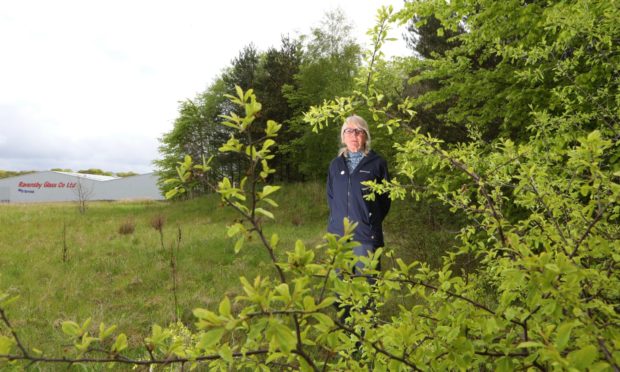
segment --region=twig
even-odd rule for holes
[[[460,162],[447,155],[428,140],[422,138],[422,141],[435,153],[452,164],[454,167],[459,169],[476,182],[487,203],[487,207],[489,208],[493,217],[497,223],[498,232],[501,242],[504,247],[508,246],[502,225],[503,218],[496,209],[493,201],[489,194],[481,177],[473,171],[468,170],[466,166]]]
[[[18,347],[21,351],[22,352],[24,357],[28,357],[29,358],[30,356],[28,352],[22,343],[16,332],[9,321],[9,320],[3,308],[0,308],[0,316],[5,324],[7,326],[11,333]]]
[[[591,221],[586,230],[579,240],[577,242],[573,250],[569,256],[569,258],[573,258],[582,242],[586,239],[589,234],[591,230],[601,219],[604,213],[609,206],[610,204],[609,202],[604,208],[600,209],[595,218]]]
[[[351,334],[355,335],[361,341],[369,344],[378,352],[392,359],[399,361],[404,364],[416,371],[423,371],[418,367],[409,361],[405,359],[395,355],[387,351],[380,347],[378,342],[374,342],[366,341],[363,336],[355,331],[354,329],[350,328],[338,321],[335,321],[335,324],[340,328],[346,331]]]
[[[529,177],[530,184],[536,197],[545,210],[549,219],[552,221],[564,245],[561,247],[565,254],[567,254],[566,248],[569,244],[556,218],[554,218],[553,214],[548,206],[545,202],[536,186],[534,181],[532,177]]]
[[[32,362],[57,363],[67,363],[71,364],[80,363],[117,363],[137,365],[147,366],[152,365],[163,365],[181,363],[196,362],[222,359],[220,355],[209,355],[192,358],[174,358],[147,360],[131,359],[117,355],[113,357],[103,358],[77,358],[73,359],[69,358],[50,358],[27,355],[0,354],[0,360],[5,359],[9,361],[22,360],[27,360]],[[232,353],[233,358],[239,358],[247,356],[268,354],[270,350],[254,350],[256,351],[238,352]]]
[[[613,357],[610,352],[607,348],[602,338],[598,338],[598,344],[605,357],[605,358],[610,364],[614,370],[614,371],[619,372],[620,368],[616,362],[615,362]]]

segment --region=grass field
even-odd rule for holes
[[[249,242],[237,256],[233,250],[234,242],[226,237],[226,225],[238,217],[232,209],[223,206],[216,195],[180,202],[91,202],[85,215],[79,214],[76,204],[67,203],[59,204],[1,205],[0,210],[0,290],[18,293],[21,298],[9,308],[8,314],[26,344],[59,356],[66,341],[60,329],[63,320],[83,321],[92,316],[93,327],[101,322],[118,325],[118,330],[127,334],[131,345],[138,346],[153,324],[167,325],[175,319],[172,275],[170,265],[170,247],[176,247],[179,230],[181,235],[177,259],[177,290],[180,320],[189,325],[193,323],[191,309],[198,307],[214,308],[224,295],[234,296],[239,293],[239,276],[274,275],[267,253],[257,242]],[[437,264],[441,252],[452,244],[451,224],[432,215],[429,208],[417,210],[408,202],[396,202],[385,224],[387,245],[407,260],[420,259]],[[276,220],[267,225],[267,231],[279,233],[281,250],[290,249],[297,238],[312,248],[321,242],[328,214],[322,185],[309,183],[284,186],[275,199],[281,204],[275,213]],[[162,248],[159,232],[151,226],[153,219],[165,219]],[[134,225],[135,231],[129,234],[118,233],[122,225]]]

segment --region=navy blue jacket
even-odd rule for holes
[[[380,247],[384,245],[382,223],[390,208],[391,202],[387,194],[375,195],[375,201],[364,200],[363,196],[371,193],[367,186],[362,186],[361,182],[373,180],[379,183],[384,179],[389,181],[389,175],[386,161],[377,154],[371,150],[360,162],[356,168],[350,174],[344,154],[332,160],[329,169],[327,181],[327,196],[330,212],[328,232],[343,236],[343,220],[346,216],[352,221],[358,222],[358,226],[355,231],[354,240],[366,244],[371,244],[375,247]]]

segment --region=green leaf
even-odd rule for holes
[[[75,346],[80,352],[85,352],[89,349],[90,344],[96,339],[87,335],[89,334],[84,333],[82,337],[81,343],[76,343]]]
[[[171,199],[176,196],[179,192],[180,191],[176,188],[175,188],[166,192],[165,197],[167,199]]]
[[[215,328],[201,335],[200,340],[197,346],[202,349],[210,349],[219,342],[226,331],[224,328]]]
[[[236,223],[228,227],[227,232],[228,237],[232,237],[240,233],[245,231],[245,229],[242,224],[238,223]]]
[[[81,336],[81,333],[80,328],[78,324],[72,321],[65,321],[63,322],[62,323],[62,330],[65,334],[73,337],[77,337]]]
[[[1,303],[2,307],[6,307],[18,300],[20,297],[20,295],[16,295],[12,296],[10,294],[6,293],[5,294],[0,296],[0,305]]]
[[[332,319],[327,315],[322,313],[313,313],[311,316],[315,319],[321,324],[325,326],[329,329],[329,328],[333,327],[334,323]]]
[[[497,370],[499,372],[511,372],[515,370],[514,365],[510,357],[503,357],[498,360],[496,364]]]
[[[265,185],[261,193],[261,199],[277,191],[282,187],[278,186],[277,186]]]
[[[330,306],[336,302],[338,300],[334,297],[326,297],[321,303],[317,305],[317,309],[321,309]]]
[[[316,308],[315,301],[314,303],[314,298],[311,296],[305,296],[303,300],[304,310],[307,311],[314,311]]]
[[[219,324],[221,323],[221,320],[219,316],[213,312],[205,309],[199,308],[197,308],[193,310],[193,312],[194,316],[200,320],[200,321],[205,322],[206,325]]]
[[[111,348],[112,353],[118,353],[126,349],[128,345],[127,341],[127,337],[124,333],[120,333],[117,337],[114,343]]]
[[[262,208],[256,208],[255,210],[256,212],[265,216],[269,218],[274,219],[274,215],[270,212]]]
[[[564,350],[568,344],[572,330],[575,326],[574,321],[569,323],[564,323],[559,326],[556,337],[555,344],[556,347],[560,352]]]
[[[264,198],[260,200],[264,202],[265,202],[274,207],[278,207],[279,205],[272,199],[268,198]]]
[[[13,339],[3,335],[0,335],[0,354],[6,355],[10,354],[12,348],[15,343]]]
[[[525,342],[523,342],[518,345],[517,348],[540,348],[544,346],[545,345],[539,342],[529,341]]]
[[[290,291],[288,284],[284,283],[280,284],[281,285],[276,286],[275,291],[282,297],[284,301],[288,301],[287,302],[291,300]]]
[[[193,309],[193,314],[196,318],[200,319],[204,319],[208,317],[210,312],[211,311],[201,308],[197,308]]]
[[[99,332],[99,339],[102,340],[103,340],[108,337],[116,330],[117,326],[115,325],[113,325],[106,329],[104,323],[100,323]]]
[[[270,336],[271,342],[281,350],[287,353],[291,351],[295,346],[296,342],[296,338],[292,330],[288,327],[276,321],[270,321],[268,331],[268,335]]]
[[[242,236],[236,241],[234,248],[235,255],[236,254],[238,254],[242,248],[244,244],[245,240],[245,238],[246,237]]]
[[[594,361],[598,358],[598,352],[597,348],[593,345],[589,345],[577,350],[572,352],[566,357],[572,366],[580,370],[584,370],[590,367]]]
[[[225,345],[223,345],[219,348],[218,353],[222,358],[225,362],[231,363],[234,361],[233,358],[232,350],[230,348],[226,343]]]
[[[228,317],[230,317],[231,313],[231,306],[230,301],[226,295],[223,300],[220,302],[219,307],[219,311],[220,315]]]

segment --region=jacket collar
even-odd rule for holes
[[[361,160],[356,169],[358,169],[365,164],[369,162],[378,157],[378,155],[373,151],[375,150],[370,150]],[[343,164],[347,171],[348,173],[348,168],[346,164],[346,157],[345,153],[344,153],[340,155]]]

